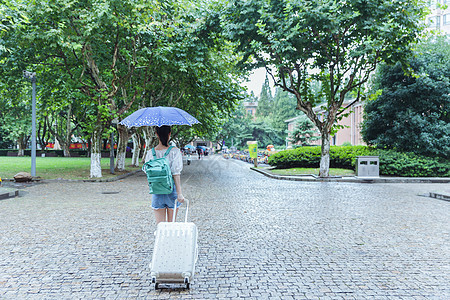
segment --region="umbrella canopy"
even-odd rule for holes
[[[195,149],[195,147],[189,144],[184,147],[184,148]]]
[[[140,109],[133,113],[129,116],[122,120],[119,124],[129,127],[154,126],[160,127],[164,125],[187,125],[191,126],[194,124],[200,123],[198,120],[184,110],[174,107],[149,107]]]

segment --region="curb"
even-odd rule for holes
[[[0,200],[8,199],[9,198],[13,198],[17,196],[19,196],[19,190],[15,189],[12,189],[4,187],[0,187]]]
[[[61,178],[57,179],[43,179],[40,177],[35,177],[29,182],[56,182],[54,181],[61,182],[111,182],[123,179],[124,178],[131,176],[137,173],[143,171],[139,169],[140,170],[135,170],[128,173],[109,178],[105,179],[99,178],[101,179],[65,179]],[[4,179],[4,182],[14,182],[16,181],[12,178],[10,179]]]
[[[41,179],[38,181],[45,182],[112,182],[123,179],[138,173],[138,172],[142,172],[142,169],[138,169],[125,174],[120,175],[113,177],[105,179],[100,178],[98,179]]]
[[[449,201],[450,203],[450,194],[446,194],[440,193],[431,192],[426,195],[427,196],[433,198],[435,198],[440,200]]]
[[[128,173],[116,176],[111,178],[105,179],[93,179],[77,180],[73,180],[73,181],[92,182],[111,182],[115,181],[120,180],[138,173],[143,171],[141,169],[137,169],[139,170],[132,171]]]
[[[431,178],[417,177],[419,178],[409,177],[372,177],[374,178],[366,177],[360,177],[354,176],[350,177],[336,177],[322,178],[317,176],[311,175],[294,175],[290,176],[282,175],[276,175],[271,173],[264,170],[251,167],[251,169],[264,175],[270,178],[281,180],[299,181],[320,182],[343,182],[366,183],[450,183],[450,178],[437,178],[435,177]]]
[[[133,175],[139,173],[137,172],[141,172],[141,170],[136,170],[128,173],[116,176],[111,178],[105,179],[79,179],[81,180],[75,179],[49,179],[33,178],[31,182],[113,182]],[[17,189],[13,189],[5,187],[0,187],[0,200],[2,200],[19,196],[19,190]],[[14,179],[8,179],[4,181],[7,181],[14,182]]]

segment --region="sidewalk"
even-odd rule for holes
[[[375,177],[342,176],[335,176],[327,178],[322,178],[315,175],[281,175],[273,174],[270,170],[252,167],[251,168],[252,170],[260,173],[270,178],[281,180],[315,182],[342,182],[365,183],[439,183],[446,184],[450,183],[450,178],[432,177],[384,177],[386,176]],[[427,196],[443,200],[450,201],[450,186],[445,185],[437,191],[431,192],[423,196]]]
[[[418,195],[444,188],[448,185],[432,183],[359,184],[343,182],[298,182],[286,180],[274,180],[253,171],[248,164],[214,157],[194,162],[183,169],[182,180],[183,193],[190,201],[188,221],[196,223],[199,233],[198,258],[194,280],[190,290],[169,286],[156,290],[151,282],[150,266],[155,239],[156,225],[146,178],[143,172],[112,182],[49,181],[27,184],[23,191],[19,185],[20,197],[0,200],[0,300],[25,299],[304,299],[450,299],[450,277],[448,239],[450,211],[449,202]],[[179,221],[183,221],[186,208],[183,204],[179,214]]]

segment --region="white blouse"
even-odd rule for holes
[[[168,160],[170,168],[171,168],[172,175],[180,175],[183,167],[183,163],[181,151],[177,147],[173,147],[169,153],[166,158]],[[158,150],[155,149],[157,159],[158,158],[162,158],[167,150],[168,149]],[[152,149],[150,149],[147,153],[145,158],[145,162],[149,161],[149,160],[153,159]]]

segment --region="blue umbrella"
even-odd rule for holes
[[[119,124],[129,127],[154,126],[160,127],[164,125],[187,125],[191,126],[194,124],[200,123],[199,121],[188,113],[181,109],[174,107],[148,107],[140,109],[133,113],[129,116],[122,120]]]
[[[185,148],[194,149],[195,149],[195,147],[189,144],[185,146]]]

